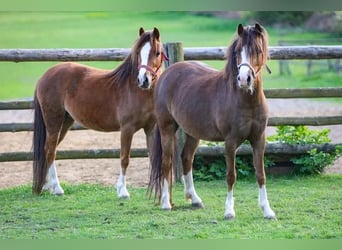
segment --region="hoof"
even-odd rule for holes
[[[263,207],[262,205],[262,209],[264,214],[264,218],[267,219],[272,220],[276,220],[276,216],[274,212],[271,208],[267,207]]]
[[[57,196],[63,196],[64,194],[64,190],[59,186],[57,187],[51,188],[50,191],[51,194]]]
[[[271,220],[277,220],[276,216],[274,215],[270,215],[272,216],[264,216],[264,219]]]
[[[203,203],[192,203],[191,206],[192,209],[203,209],[204,207]]]
[[[118,196],[118,198],[123,200],[127,200],[131,197],[128,195],[121,195],[123,196]]]
[[[162,211],[171,211],[171,208],[161,208]]]
[[[117,194],[119,199],[129,199],[130,197],[130,195],[125,186],[118,186],[117,189]]]
[[[235,215],[233,214],[226,214],[225,216],[225,220],[234,220],[235,219]]]

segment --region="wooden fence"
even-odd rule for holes
[[[0,49],[0,61],[15,62],[54,61],[122,61],[128,54],[131,49],[115,49]],[[305,59],[335,59],[342,58],[342,46],[281,46],[277,47],[270,47],[270,59],[274,60]],[[165,45],[165,49],[170,59],[169,63],[184,60],[224,60],[226,47],[194,48],[183,48],[181,43],[169,43]],[[342,97],[342,88],[317,88],[295,89],[265,89],[264,91],[267,98],[309,98],[332,97]],[[282,117],[269,117],[268,126],[291,125],[310,125],[314,126],[342,124],[342,115],[330,116],[320,116]],[[57,159],[112,158],[120,158],[120,149],[91,149],[89,150],[79,150],[57,151]],[[295,146],[273,143],[266,146],[266,154],[283,154],[287,155],[302,154],[313,148],[326,152],[332,152],[338,144],[330,144],[303,146]],[[31,109],[32,105],[32,100],[22,100],[18,101],[4,101],[0,102],[0,110],[8,110]],[[33,125],[30,123],[2,123],[0,126],[0,132],[9,132],[32,131]],[[32,154],[29,152],[16,152],[6,153],[0,153],[0,162],[7,161],[28,161],[32,159]],[[224,152],[222,147],[210,147],[200,146],[195,154],[199,155],[208,156],[222,155]],[[147,149],[131,149],[131,157],[147,157]],[[252,151],[250,145],[242,145],[237,152],[238,155],[242,155],[251,154]],[[84,128],[76,124],[71,128],[74,130]]]
[[[278,41],[278,45],[280,46],[303,45],[338,45],[342,44],[342,38],[328,38],[326,39],[311,39],[307,40],[303,39],[297,40],[282,40]],[[309,59],[304,62],[306,66],[307,77],[308,76],[310,76],[312,71],[313,66],[321,68],[327,68],[331,71],[335,71],[338,75],[342,69],[340,57],[335,60],[330,59],[323,61],[322,60],[317,62],[317,60],[314,62],[313,60]],[[284,74],[290,75],[292,74],[289,61],[285,60],[279,60],[279,74],[282,75],[286,75]]]

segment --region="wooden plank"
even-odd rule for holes
[[[0,123],[0,132],[18,132],[29,131],[33,131],[33,123]],[[71,127],[71,130],[85,130],[88,129],[76,123]]]
[[[284,117],[269,117],[268,126],[294,125],[307,125],[316,126],[333,125],[337,125],[342,124],[342,115],[338,116],[306,116]],[[33,131],[33,123],[0,123],[0,132],[12,132]],[[78,124],[74,124],[71,128],[71,130],[85,130],[88,129]]]
[[[329,143],[314,145],[316,144],[304,145],[292,145],[280,143],[266,143],[265,153],[266,155],[273,154],[283,154],[287,155],[306,154],[310,150],[317,147],[317,150],[329,153],[334,152],[337,146],[341,146],[342,143],[332,144],[334,143]],[[196,155],[201,156],[209,156],[213,157],[217,156],[221,156],[225,154],[225,149],[221,146],[199,146],[196,152]],[[239,146],[236,152],[237,155],[252,155],[252,149],[249,144],[243,144]]]
[[[176,133],[176,142],[174,146],[173,167],[174,173],[174,177],[175,181],[181,181],[182,175],[183,173],[182,168],[183,170],[182,164],[181,153],[183,149],[185,142],[185,135],[184,131],[180,128],[179,128]],[[164,46],[167,57],[168,56],[169,60],[165,62],[165,67],[167,67],[177,62],[179,62],[184,61],[183,46],[184,45],[180,42],[177,42],[173,43],[166,43]]]
[[[294,88],[272,89],[264,89],[265,96],[268,98],[316,98],[337,97],[342,97],[342,88],[336,87],[328,87],[326,88]]]
[[[131,50],[127,48],[116,48],[108,49],[110,48],[103,49],[99,48],[97,49],[93,49],[88,49],[0,49],[0,61],[24,62],[41,61],[121,61],[125,59]]]
[[[274,47],[270,47],[269,51],[270,59],[282,60],[295,59],[335,59],[342,58],[342,46],[276,46]]]
[[[90,149],[86,150],[61,150],[57,152],[56,159],[60,160],[71,159],[97,159],[116,158],[120,158],[120,149]],[[32,161],[33,157],[32,152],[10,152],[8,153],[0,153],[0,162],[17,161]],[[143,158],[148,156],[147,149],[131,149],[131,153],[130,157],[135,158]]]
[[[315,145],[292,145],[276,143],[270,143],[266,145],[265,153],[266,155],[277,154],[291,155],[306,154],[310,149],[317,148],[316,150],[330,153],[334,151],[337,146],[341,146],[342,144],[336,144],[330,143]],[[57,151],[57,160],[76,159],[99,159],[116,158],[120,158],[120,149],[90,149],[86,150],[61,150]],[[21,161],[32,161],[32,152],[11,152],[7,153],[0,153],[0,162]],[[198,156],[223,156],[225,151],[223,147],[219,146],[211,147],[205,146],[201,146],[197,149],[196,154]],[[147,149],[143,148],[132,148],[130,153],[130,157],[135,158],[143,158],[148,157]],[[252,155],[252,149],[250,145],[244,144],[237,149],[237,155]]]
[[[129,54],[130,50],[129,48],[105,48],[93,49],[88,49],[0,49],[0,61],[24,62],[35,61],[121,61]],[[333,59],[342,58],[342,46],[274,46],[269,48],[270,59],[276,60],[301,59]],[[184,60],[225,60],[225,55],[227,47],[195,47],[193,48],[184,48]]]
[[[342,87],[327,87],[325,88],[294,88],[272,89],[264,89],[264,92],[267,98],[317,98],[338,97],[342,97]],[[23,100],[5,101],[0,101],[0,110],[13,110],[32,109],[32,99],[28,98]]]
[[[342,46],[274,46],[269,48],[270,59],[275,60],[303,59],[333,59],[342,58]],[[225,60],[225,56],[227,47],[196,47],[194,48],[184,48],[184,56],[185,60]]]
[[[342,124],[342,116],[300,116],[302,117],[297,116],[295,117],[270,117],[268,121],[268,126],[272,126],[291,125],[309,125],[314,126],[333,125],[337,125]]]
[[[23,100],[5,101],[0,101],[0,110],[17,110],[28,109],[32,109],[33,106],[32,99],[25,99]]]

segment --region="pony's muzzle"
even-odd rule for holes
[[[138,86],[138,87],[146,89],[150,88],[152,80],[152,76],[149,76],[146,71],[145,72],[140,74],[140,72],[137,78]]]
[[[250,72],[245,75],[239,74],[237,77],[237,79],[239,87],[244,88],[250,88],[253,83],[253,78],[251,73]]]
[[[237,77],[238,84],[240,88],[250,89],[253,88],[253,82],[256,77],[256,74],[254,70],[249,63],[241,63],[238,67],[239,73]]]

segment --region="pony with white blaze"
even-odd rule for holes
[[[120,151],[121,164],[120,175],[117,182],[117,193],[120,198],[129,198],[129,193],[126,186],[126,173],[129,163],[130,151],[133,134],[142,128],[146,134],[147,148],[150,149],[153,129],[155,125],[155,121],[152,89],[145,89],[149,86],[153,86],[161,74],[162,61],[167,59],[164,54],[159,30],[155,28],[151,31],[146,31],[140,27],[138,38],[125,60],[114,70],[104,70],[72,62],[61,63],[48,69],[39,80],[36,87],[34,98],[34,108],[35,112],[34,121],[33,146],[33,181],[32,192],[39,195],[43,190],[47,190],[56,195],[64,195],[63,190],[58,179],[55,161],[57,147],[64,138],[69,129],[75,121],[87,128],[103,132],[120,131],[121,153]]]
[[[176,63],[167,68],[157,82],[154,93],[155,107],[155,112],[158,128],[155,133],[153,146],[151,171],[150,175],[149,190],[154,191],[160,202],[162,210],[172,210],[172,197],[171,193],[172,177],[172,160],[175,134],[179,126],[186,133],[185,144],[181,155],[183,167],[185,197],[196,207],[204,207],[203,203],[195,189],[192,174],[192,166],[195,152],[201,139],[209,141],[224,141],[225,145],[227,193],[224,217],[229,220],[235,218],[233,187],[236,180],[235,158],[237,149],[245,140],[249,141],[253,149],[253,159],[257,182],[259,187],[259,203],[265,218],[272,219],[276,218],[275,214],[269,204],[266,189],[266,179],[264,167],[265,133],[268,117],[268,111],[266,99],[263,92],[261,70],[266,64],[268,57],[268,36],[266,30],[259,24],[244,27],[240,24],[237,28],[237,35],[227,50],[227,63],[222,71],[211,69],[198,62],[182,62]]]

